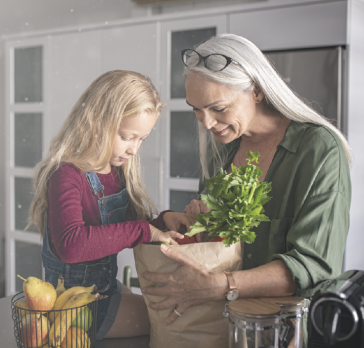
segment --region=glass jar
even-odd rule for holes
[[[306,309],[305,302],[305,298],[301,297],[289,296],[287,297],[263,298],[260,300],[270,303],[276,304],[280,306],[281,323],[280,334],[280,347],[285,348],[302,348],[303,340],[303,315]]]
[[[229,348],[279,348],[280,319],[280,311],[281,309],[277,304],[269,303],[259,299],[253,299],[241,299],[227,303],[226,306],[224,315],[229,318]]]

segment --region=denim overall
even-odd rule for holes
[[[59,275],[62,274],[64,278],[64,285],[66,289],[75,286],[82,286],[87,287],[95,284],[97,287],[97,292],[103,295],[108,295],[107,298],[98,302],[96,339],[101,340],[110,329],[114,321],[118,310],[121,297],[121,284],[115,279],[118,271],[117,262],[117,254],[111,255],[95,261],[73,264],[67,264],[59,260],[53,253],[50,248],[48,238],[48,225],[46,222],[46,229],[43,240],[42,255],[42,259],[45,270],[45,279],[56,287],[58,282]],[[107,196],[103,196],[103,188],[96,174],[92,172],[85,172],[84,174],[88,182],[93,193],[99,197],[98,202],[99,211],[101,216],[102,225],[124,222],[129,199],[127,190],[125,189],[118,193]]]

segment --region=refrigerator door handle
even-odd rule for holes
[[[337,47],[338,53],[338,81],[337,100],[337,127],[340,131],[341,130],[342,124],[342,57],[343,51],[341,46]]]

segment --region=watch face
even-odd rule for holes
[[[227,295],[227,299],[230,301],[235,300],[237,299],[239,295],[238,296],[238,291],[235,290],[231,290]]]

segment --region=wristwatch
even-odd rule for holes
[[[238,290],[236,287],[235,282],[233,276],[231,272],[225,271],[227,272],[223,272],[227,277],[229,288],[229,289],[225,295],[227,300],[232,301],[232,300],[236,300],[239,296]]]

